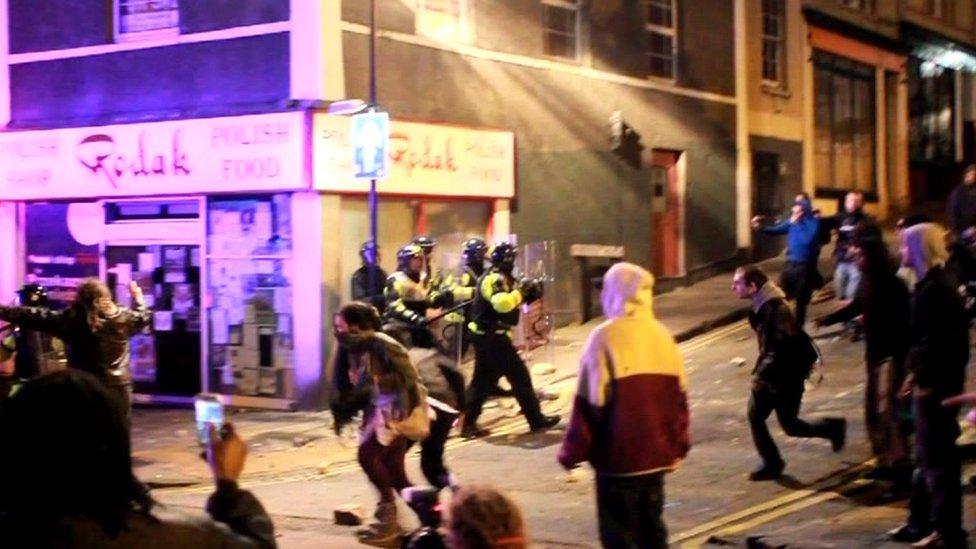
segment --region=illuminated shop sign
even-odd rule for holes
[[[389,166],[387,178],[379,183],[379,193],[452,196],[511,198],[515,190],[515,134],[509,131],[401,121],[394,119],[390,122]],[[367,192],[369,183],[354,177],[353,155],[350,148],[350,122],[346,117],[315,114],[313,131],[314,181],[315,189],[338,192]]]
[[[286,190],[304,188],[304,114],[299,112],[68,129],[0,133],[0,200],[43,200],[47,199]]]

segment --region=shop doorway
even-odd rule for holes
[[[164,401],[169,396],[178,401],[201,392],[201,354],[200,247],[194,244],[163,243],[157,242],[114,244],[108,242],[104,248],[104,278],[118,303],[127,307],[131,302],[128,287],[129,281],[134,281],[142,288],[148,306],[154,313],[152,326],[144,333],[134,336],[131,341],[131,367],[134,384],[134,392],[140,395],[152,395],[151,401]]]
[[[675,277],[681,274],[680,256],[681,238],[680,229],[681,201],[679,165],[680,152],[654,149],[653,154],[651,172],[652,197],[651,202],[652,211],[651,238],[651,262],[653,273],[659,277]]]

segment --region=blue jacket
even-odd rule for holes
[[[786,255],[787,261],[801,263],[816,262],[819,256],[820,249],[819,234],[819,220],[813,216],[810,204],[806,200],[798,203],[804,207],[805,215],[798,221],[794,223],[788,219],[780,223],[762,228],[762,233],[774,235],[788,234]]]

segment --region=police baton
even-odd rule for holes
[[[426,324],[431,324],[440,319],[446,316],[451,313],[455,312],[462,309],[472,303],[473,303],[474,299],[464,301],[454,306],[431,318],[426,320]]]

